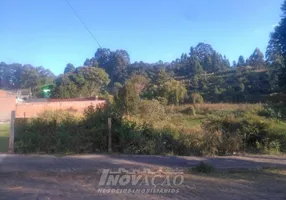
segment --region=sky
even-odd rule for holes
[[[181,53],[188,53],[191,46],[195,46],[200,42],[211,44],[213,48],[222,54],[227,56],[231,62],[238,59],[239,55],[243,55],[245,58],[249,57],[256,47],[265,52],[269,39],[269,35],[279,21],[281,13],[280,6],[283,0],[146,0],[68,0],[99,42],[101,46],[112,50],[121,49],[127,50],[132,61],[156,62],[160,60],[168,62],[180,57]],[[70,8],[65,0],[0,0],[0,61],[11,63],[31,64],[35,66],[41,66],[48,68],[56,74],[62,73],[67,63],[71,63],[77,66],[82,66],[86,58],[92,57],[98,48],[97,44]]]

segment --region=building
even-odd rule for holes
[[[25,101],[32,98],[32,94],[31,89],[20,89],[22,90],[18,90],[17,93],[17,99],[21,99]]]
[[[7,91],[1,90],[0,91],[0,122],[6,122],[10,121],[11,117],[11,112],[16,109],[16,95]]]

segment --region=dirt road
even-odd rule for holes
[[[103,194],[98,192],[98,181],[100,175],[96,172],[88,171],[90,172],[30,172],[10,173],[0,174],[0,199],[7,200],[63,200],[61,199],[74,200],[84,199],[89,200],[99,199],[116,200],[114,199],[124,200],[128,199],[133,200],[155,200],[164,199],[168,200],[175,199],[185,200],[190,199],[198,199],[227,200],[234,199],[241,200],[245,199],[249,200],[272,199],[272,200],[285,199],[286,195],[285,189],[286,175],[286,171],[252,172],[245,172],[229,174],[220,173],[207,175],[196,174],[192,175],[185,175],[184,183],[179,187],[174,187],[180,191],[174,194],[170,193],[157,194],[135,193],[125,193],[115,194],[107,193]],[[157,189],[168,189],[168,186],[158,186]],[[144,186],[144,188],[150,188],[153,186]]]
[[[105,199],[110,200],[117,199],[121,200],[130,199],[142,200],[177,199],[217,199],[221,200],[238,199],[249,199],[253,200],[264,199],[285,199],[286,167],[286,157],[266,156],[224,157],[176,157],[170,156],[166,157],[162,156],[94,155],[72,156],[62,157],[33,155],[35,156],[11,155],[0,155],[0,200],[57,200],[66,199],[70,200],[87,199]],[[102,176],[102,169],[116,169],[120,168],[131,169],[137,169],[148,168],[157,169],[159,166],[167,170],[175,168],[185,168],[184,180],[181,185],[164,185],[157,184],[155,188],[152,184],[148,185],[136,184],[135,186],[109,185],[100,186],[99,181]],[[188,169],[201,161],[209,162],[218,169],[243,169],[269,167],[277,167],[281,170],[268,170],[248,172],[217,172],[209,174],[191,173],[186,173]],[[165,181],[166,175],[164,173],[156,180],[160,183]],[[140,189],[141,193],[131,192],[122,190],[122,189]],[[103,193],[98,188],[112,189]],[[148,189],[154,192],[151,194],[146,192]],[[170,192],[174,188],[176,192]],[[141,191],[145,188],[145,192]]]

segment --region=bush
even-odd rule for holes
[[[163,105],[161,105],[159,101],[155,100],[142,100],[139,107],[140,115],[141,118],[145,121],[149,121],[160,120],[164,118],[165,116],[165,110]]]
[[[285,103],[277,103],[275,104],[268,104],[264,105],[263,110],[260,111],[259,114],[266,117],[271,118],[282,119],[280,120],[286,119],[286,107]]]
[[[239,117],[234,115],[230,115],[222,117],[211,117],[208,121],[204,123],[203,128],[207,134],[204,135],[208,138],[204,139],[212,141],[212,140],[216,139],[214,143],[211,143],[214,149],[218,152],[225,153],[233,151],[256,149],[256,150],[267,149],[274,145],[277,150],[285,151],[286,133],[284,132],[276,131],[275,127],[278,125],[275,121],[268,119],[268,120],[258,116],[250,114],[245,114]],[[212,154],[215,152],[208,149],[207,150]],[[216,135],[211,133],[217,133],[221,133]],[[257,144],[260,144],[259,149]],[[279,146],[279,148],[276,147]]]
[[[27,120],[25,125],[20,128],[22,129],[15,129],[15,151],[23,153],[37,153],[41,152],[48,153],[73,152],[80,153],[80,148],[79,144],[82,131],[79,130],[80,124],[80,120],[70,114],[66,114],[66,116],[59,121],[54,118],[43,118],[41,117],[34,119]],[[65,114],[60,115],[64,116]]]
[[[192,94],[191,95],[191,96],[193,104],[203,104],[204,102],[204,100],[202,96],[198,93],[194,93]]]
[[[165,106],[168,105],[168,99],[167,99],[164,97],[157,97],[157,99],[160,103],[161,104]]]
[[[195,116],[196,114],[196,110],[194,106],[192,104],[190,107],[186,108],[180,112],[184,113],[182,114],[187,114]]]

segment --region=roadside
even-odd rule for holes
[[[0,154],[1,152],[3,153],[8,152],[9,137],[9,133],[10,125],[9,123],[1,123],[0,121]]]
[[[194,166],[201,162],[209,163],[217,169],[226,170],[234,169],[233,170],[272,168],[286,169],[286,156],[260,156],[256,155],[236,156],[212,157],[190,157],[168,156],[137,155],[117,155],[101,154],[64,156],[60,157],[48,155],[29,155],[7,154],[0,154],[0,172],[9,172],[32,171],[42,171],[65,172],[82,171],[86,170],[123,168],[122,167],[131,169],[154,168],[162,167],[165,168],[189,168]]]
[[[129,199],[143,200],[148,199],[152,200],[167,199],[217,199],[221,200],[236,199],[283,199],[285,195],[286,169],[286,156],[261,156],[257,155],[214,157],[188,157],[166,156],[114,155],[77,155],[60,157],[47,155],[32,155],[0,154],[0,200],[55,200],[68,199],[72,200],[83,199],[107,199],[111,200],[116,199],[122,200]],[[156,177],[157,185],[148,184],[126,185],[123,186],[119,184],[111,185],[106,184],[102,186],[99,185],[104,169],[118,171],[120,167],[132,173],[132,170],[143,171],[145,174],[144,169],[159,170],[159,175],[147,175],[150,177]],[[181,185],[172,185],[159,184],[166,181],[166,174],[175,169],[182,169],[184,180]],[[189,170],[202,161],[210,164],[217,170],[209,173],[200,173]],[[126,189],[130,188],[135,189],[141,189],[141,193],[127,192],[122,192]],[[151,194],[145,191],[149,190],[160,191]],[[116,191],[121,189],[121,192],[107,192],[108,189]],[[175,188],[176,193],[165,192]],[[280,168],[266,170],[261,168]],[[126,173],[120,173],[122,177]],[[100,192],[102,188],[107,190]]]

